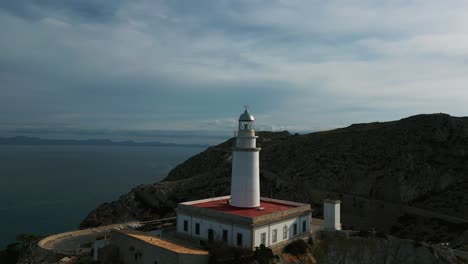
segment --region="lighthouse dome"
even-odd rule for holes
[[[255,120],[253,116],[249,113],[247,109],[246,109],[244,113],[239,117],[239,121],[253,121]]]

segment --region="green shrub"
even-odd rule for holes
[[[90,256],[84,256],[86,257],[82,257],[76,262],[74,263],[76,264],[93,264],[94,262]]]
[[[258,261],[259,264],[269,264],[273,261],[275,256],[274,256],[273,252],[270,248],[266,247],[263,244],[259,246],[261,247],[256,247],[255,251],[254,252],[254,259]]]
[[[0,263],[5,264],[16,264],[18,261],[20,253],[20,243],[12,243],[7,246],[5,250],[0,250]]]
[[[287,245],[283,248],[283,253],[289,254],[295,256],[299,256],[308,253],[308,251],[309,247],[306,242],[301,239],[294,241]]]

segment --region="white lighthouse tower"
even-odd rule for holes
[[[282,247],[292,240],[309,236],[311,229],[311,211],[310,204],[306,204],[289,201],[260,197],[260,182],[259,157],[260,149],[256,145],[257,137],[254,130],[254,118],[247,109],[239,118],[239,125],[232,157],[232,166],[231,195],[198,200],[179,203],[176,210],[177,216],[177,235],[190,241],[201,241],[198,243],[222,243],[229,246],[248,248],[253,250],[261,245],[278,248]],[[124,247],[128,249],[128,243]]]
[[[260,191],[259,168],[259,154],[260,148],[256,148],[256,138],[254,128],[254,118],[246,108],[244,113],[240,116],[239,121],[238,132],[235,146],[233,150],[232,165],[231,194],[231,205],[236,207],[247,208],[251,208],[260,206]]]

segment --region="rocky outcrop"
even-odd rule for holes
[[[346,128],[300,135],[292,135],[287,132],[259,132],[261,174],[261,188],[262,196],[306,202],[314,205],[314,216],[320,215],[321,200],[327,196],[337,196],[343,200],[343,221],[345,225],[366,228],[376,227],[372,223],[382,223],[378,227],[389,231],[392,225],[397,224],[402,205],[414,205],[445,214],[461,217],[468,217],[468,202],[465,195],[468,185],[468,118],[453,117],[443,114],[416,115],[398,121],[352,125]],[[233,138],[223,143],[209,148],[179,165],[160,183],[138,186],[116,201],[101,205],[87,216],[80,226],[86,227],[126,221],[132,219],[145,219],[169,216],[173,214],[173,209],[178,202],[229,194]]]
[[[352,264],[372,264],[407,264],[420,263],[443,264],[456,264],[467,263],[468,259],[462,256],[456,255],[452,250],[437,246],[433,246],[404,239],[400,239],[392,236],[382,237],[366,237],[352,236],[348,238],[340,236],[330,236],[318,243],[314,248],[313,254],[318,263],[329,264],[343,263]]]

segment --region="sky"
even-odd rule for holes
[[[391,1],[343,1],[247,0],[232,1],[216,0],[210,1],[102,0],[2,0],[0,4],[0,134],[45,134],[55,137],[72,134],[93,137],[104,134],[130,139],[143,135],[181,134],[187,138],[187,131],[197,131],[201,134],[231,135],[244,105],[248,105],[257,120],[256,127],[261,130],[287,130],[298,132],[324,130],[365,122],[395,120],[416,114],[444,112],[456,116],[465,116],[468,97],[468,2],[455,0]]]

